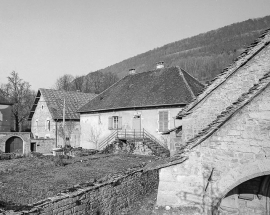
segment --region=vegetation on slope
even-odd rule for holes
[[[103,69],[96,71],[97,72],[116,74],[120,78],[126,75],[129,69],[134,68],[138,72],[153,70],[155,67],[156,62],[163,61],[165,62],[165,66],[179,66],[181,67],[203,82],[210,81],[226,67],[232,62],[234,58],[240,54],[246,46],[253,42],[260,34],[264,30],[270,27],[270,16],[256,19],[250,19],[243,22],[237,23],[185,39],[171,43],[128,59]],[[88,77],[92,75],[92,73],[88,73]]]

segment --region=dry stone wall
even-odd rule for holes
[[[131,206],[133,202],[144,197],[145,194],[153,192],[158,186],[158,170],[151,170],[144,172],[142,168],[126,175],[110,178],[107,182],[97,183],[98,184],[89,183],[87,187],[83,187],[79,185],[75,186],[72,191],[44,200],[32,205],[30,209],[18,211],[2,211],[0,210],[0,214],[13,214],[17,215],[27,214],[38,215],[36,214],[45,215],[53,214],[58,215],[66,215],[70,214],[81,215],[81,214],[94,215],[100,214],[101,215],[118,215],[123,209]]]

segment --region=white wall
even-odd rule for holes
[[[158,131],[158,123],[159,111],[168,110],[169,112],[169,129],[173,128],[180,125],[181,120],[176,120],[174,119],[178,113],[182,108],[167,108],[162,109],[140,110],[135,110],[119,111],[103,113],[95,114],[81,114],[80,117],[81,130],[80,145],[81,147],[91,149],[96,149],[99,147],[95,144],[94,137],[98,137],[98,142],[100,142],[109,136],[109,135],[116,130],[108,130],[109,124],[109,117],[114,116],[122,116],[122,130],[129,130],[133,129],[133,119],[134,115],[139,114],[141,115],[141,129],[145,129],[151,134],[157,138],[164,142],[168,137],[167,135],[165,136],[161,135]]]

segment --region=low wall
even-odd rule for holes
[[[55,144],[56,140],[54,139],[32,139],[31,142],[31,144],[36,144],[36,152],[42,153],[45,154],[52,153],[52,149],[55,148]]]
[[[125,175],[111,177],[105,182],[101,182],[96,184],[90,183],[85,188],[80,185],[74,186],[70,192],[66,192],[54,197],[43,200],[34,204],[26,210],[16,211],[0,211],[6,214],[30,214],[35,215],[39,214],[43,215],[52,214],[58,215],[63,214],[67,215],[72,214],[90,214],[97,215],[106,214],[111,215],[115,214],[118,215],[125,208],[129,208],[132,204],[134,202],[144,197],[146,193],[150,193],[158,188],[158,169],[145,171],[141,169]]]

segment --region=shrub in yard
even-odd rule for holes
[[[86,156],[93,155],[99,152],[98,150],[92,149],[83,149],[80,147],[78,148],[76,148],[72,149],[71,154],[76,157],[81,157]]]
[[[42,157],[44,155],[42,153],[36,152],[31,152],[30,155],[30,157]]]
[[[1,153],[0,156],[0,160],[9,160],[15,157],[15,154],[11,153]]]
[[[64,158],[59,157],[61,156],[56,156],[54,159],[54,165],[57,166],[65,166],[66,165],[63,159]]]

